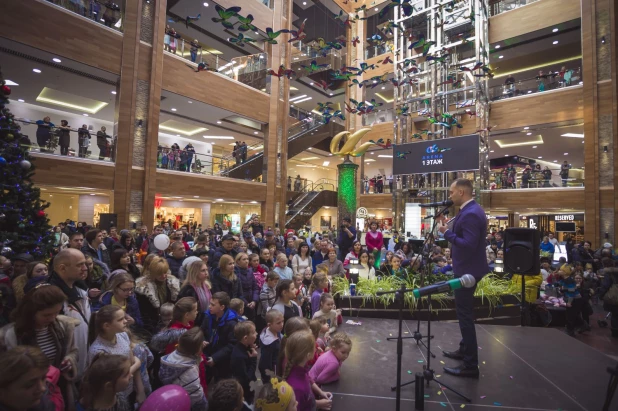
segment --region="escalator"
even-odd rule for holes
[[[337,207],[337,194],[335,185],[331,183],[318,181],[307,188],[307,191],[299,194],[293,198],[286,214],[286,222],[285,227],[297,230],[303,227],[321,207]]]
[[[326,139],[335,135],[344,130],[343,126],[332,121],[328,124],[323,124],[321,117],[313,116],[301,121],[289,129],[288,134],[288,159],[293,157],[299,154],[308,148]],[[245,163],[232,167],[222,174],[226,176],[239,179],[253,180],[263,174],[264,158],[263,159],[264,152],[263,151],[248,158]]]

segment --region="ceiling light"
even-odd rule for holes
[[[493,153],[494,151],[495,150],[490,150],[490,153]]]
[[[333,156],[333,154],[331,153],[329,153],[329,156]]]
[[[555,33],[556,31],[557,33],[559,29],[557,28],[555,28],[551,31]]]
[[[323,166],[328,166],[330,163],[330,161],[324,161],[323,164]]]
[[[557,41],[556,39],[555,42],[554,40],[552,44],[555,45],[559,43],[558,39]]]
[[[536,158],[541,159],[544,157],[540,156]]]
[[[34,72],[38,74],[41,73],[41,70],[36,68],[32,70]]]
[[[312,82],[309,84],[312,86],[315,84]]]
[[[223,199],[217,199],[214,201],[226,201]]]
[[[56,63],[61,63],[61,60],[58,58],[53,58],[52,61],[54,61]]]
[[[178,110],[175,108],[171,108],[171,112],[172,111],[176,112]]]
[[[375,11],[379,11],[379,8],[377,7],[373,10]]]
[[[377,80],[373,80],[372,83],[375,84],[377,83]]]
[[[297,57],[295,57],[294,60],[299,60],[299,58]]]
[[[258,131],[254,131],[254,135],[257,135],[258,133]]]
[[[206,2],[204,2],[203,5],[204,7],[208,7],[210,5]]]
[[[75,110],[83,112],[87,112],[91,114],[95,114],[103,108],[109,104],[107,103],[88,99],[86,99],[90,101],[91,106],[80,105],[67,103],[66,101],[59,100],[54,98],[50,98],[44,97],[46,91],[51,90],[45,87],[36,99],[36,101],[71,108]],[[94,103],[98,103],[97,106],[93,105]]]
[[[527,94],[533,93],[532,92],[532,90],[528,90]]]
[[[308,101],[312,99],[312,97],[307,97],[307,98],[300,100],[295,101],[296,105],[297,104]]]
[[[378,155],[379,158],[393,158],[393,156],[391,155]]]
[[[314,157],[316,156],[312,157],[301,158],[301,161],[305,161],[319,159],[319,157]]]
[[[83,116],[88,117],[88,114],[84,113],[83,112]]]
[[[497,58],[501,59],[505,56],[501,55]]]
[[[553,160],[553,162],[557,163],[559,161],[557,160]]]
[[[522,129],[527,130],[531,127],[527,126]]]
[[[303,5],[307,5],[307,4],[304,0]]]
[[[10,86],[19,86],[19,84],[11,80],[7,80],[9,79],[5,80],[5,85]]]
[[[569,155],[567,154],[569,153],[564,153],[565,156]]]
[[[192,101],[189,100],[188,103],[191,104],[192,104]]]
[[[333,96],[333,93],[328,94],[331,96]]]
[[[194,196],[194,198],[199,198],[199,196]]]
[[[304,95],[296,96],[294,97],[289,99],[290,102],[295,102],[297,100],[302,99],[308,96],[306,94],[302,94]]]
[[[536,144],[535,146],[532,146],[533,149],[537,148]]]
[[[529,136],[533,134],[530,132],[529,132],[525,134]]]
[[[219,139],[228,140],[232,140],[235,138],[232,136],[208,136],[204,135],[203,138],[210,139]]]
[[[584,134],[576,133],[566,133],[561,135],[563,137],[581,138],[584,138]]]
[[[111,91],[111,94],[116,95],[117,93],[117,91]]]
[[[507,157],[510,155],[506,154],[503,156]]]
[[[220,121],[215,122],[218,124],[219,124],[223,123]]]
[[[374,159],[369,159],[365,160],[365,163],[373,162],[377,161]]]
[[[159,127],[160,130],[164,130],[182,134],[185,135],[192,136],[195,134],[201,133],[208,130],[209,129],[201,127],[191,130],[176,128],[167,126],[160,124]],[[168,121],[164,122],[168,124]],[[173,124],[175,123],[170,123]]]
[[[18,102],[24,102],[24,100],[22,99],[18,99]]]
[[[582,144],[586,143],[584,142],[586,141],[582,141]]]
[[[312,150],[312,147],[309,147],[308,150]]]
[[[496,45],[495,48],[496,49],[500,49],[501,46],[500,45]]]
[[[97,194],[93,193],[89,195],[94,196]],[[51,196],[51,195],[50,194],[50,196]]]
[[[385,90],[385,86],[382,86],[381,89],[384,90]]]
[[[369,154],[373,155],[376,153],[372,152]]]

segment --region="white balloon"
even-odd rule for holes
[[[167,249],[170,243],[170,240],[168,236],[164,234],[158,234],[154,239],[154,244],[157,249],[163,251]]]

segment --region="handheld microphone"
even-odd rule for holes
[[[453,205],[454,204],[452,200],[449,199],[441,202],[427,203],[423,203],[419,204],[421,208],[422,207],[449,207]]]
[[[471,288],[475,285],[476,281],[474,277],[470,274],[466,274],[461,277],[453,279],[448,281],[441,282],[424,287],[413,290],[413,294],[415,298],[419,298],[423,296],[436,294],[441,293],[449,292],[449,291],[461,288]]]

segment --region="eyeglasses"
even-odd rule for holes
[[[118,288],[122,291],[126,293],[133,293],[134,289],[135,288]]]

